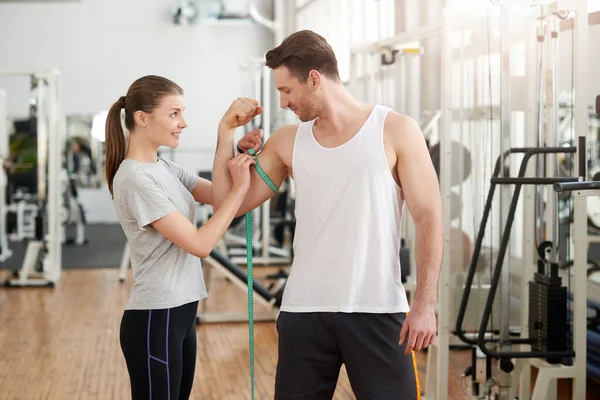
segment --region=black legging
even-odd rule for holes
[[[191,391],[194,377],[197,345],[196,336],[195,320],[198,302],[193,302],[175,308],[152,310],[126,310],[121,321],[120,336],[121,347],[125,358],[130,377],[132,400],[180,400],[189,398]]]

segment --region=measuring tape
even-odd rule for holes
[[[246,214],[246,240],[247,262],[248,311],[249,321],[249,348],[250,360],[251,394],[252,400],[255,398],[254,353],[254,338],[253,303],[253,274],[252,255],[253,251],[252,240],[252,220],[251,211]],[[254,157],[256,162],[255,167],[256,171],[263,180],[272,189],[274,193],[278,193],[278,188],[267,175],[261,167],[258,161],[258,158],[254,149],[250,149],[249,154]]]

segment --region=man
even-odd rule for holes
[[[434,340],[436,329],[434,309],[442,257],[443,237],[441,199],[437,178],[420,128],[412,119],[383,107],[364,104],[351,97],[340,80],[334,52],[324,38],[311,31],[301,31],[291,35],[266,55],[266,65],[272,69],[283,108],[290,108],[300,118],[300,125],[283,127],[271,136],[258,156],[259,164],[278,187],[288,175],[293,178],[296,190],[294,260],[286,286],[278,319],[279,351],[275,388],[275,399],[332,399],[341,365],[345,365],[356,399],[416,399],[421,397],[412,351],[425,348]],[[251,120],[263,110],[255,100],[241,98],[235,101],[220,122],[218,142],[213,172],[213,194],[216,209],[232,187],[226,163],[234,156],[233,130]],[[411,311],[401,282],[399,256],[402,210],[405,201],[416,225],[417,287]],[[252,184],[239,211],[241,215],[257,207],[274,194],[257,173],[252,171]],[[252,132],[237,144],[243,150],[260,146],[260,133]]]

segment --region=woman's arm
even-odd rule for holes
[[[138,224],[141,230],[149,225],[173,243],[187,252],[201,258],[207,257],[229,227],[245,197],[250,184],[250,166],[256,162],[249,155],[239,155],[229,162],[229,168],[234,184],[220,209],[199,229],[176,208],[163,188],[152,176],[146,173],[138,172],[130,175],[122,186],[123,191],[122,196],[126,201],[126,207]],[[205,180],[199,183],[195,177],[190,178],[188,188],[194,192],[199,185],[200,199],[206,200]],[[191,186],[196,180],[196,187]]]
[[[151,225],[166,238],[185,251],[195,256],[202,258],[206,258],[213,249],[229,227],[246,194],[246,190],[242,189],[234,188],[228,195],[224,203],[214,215],[204,224],[198,230],[180,211],[174,211],[164,217],[152,222]]]
[[[199,229],[198,229],[178,211],[174,211],[163,217],[153,221],[152,226],[172,242],[189,253],[205,259],[228,229],[243,201],[250,186],[250,166],[255,163],[254,159],[247,155],[238,155],[228,163],[229,170],[233,180],[234,184],[218,211]]]

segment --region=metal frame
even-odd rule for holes
[[[522,276],[533,276],[533,268],[536,262],[536,230],[530,219],[523,217],[523,247],[522,251],[523,257]],[[535,132],[538,125],[537,115],[538,111],[537,84],[536,79],[528,79],[527,91],[528,95],[527,111],[525,115],[526,132]],[[516,392],[515,387],[519,386],[519,394],[524,400],[531,391],[531,368],[527,365],[519,369],[525,360],[516,360],[511,387],[511,394]],[[534,77],[538,74],[536,35],[537,29],[535,24],[531,24],[529,30],[526,42],[526,67],[525,76]],[[537,200],[535,186],[527,185],[523,188],[523,215],[535,215],[535,204]],[[529,316],[527,307],[522,307],[520,315],[520,331],[526,333],[529,329]],[[529,299],[529,293],[528,280],[522,278],[520,288],[520,301],[527,305]],[[534,134],[526,135],[524,144],[527,148],[536,146],[536,138]],[[531,165],[527,171],[528,177],[536,173],[535,165]],[[520,351],[527,351],[530,347],[524,344],[519,346]]]
[[[428,356],[427,365],[427,386],[426,391],[427,399],[446,399],[448,392],[449,350],[450,342],[450,303],[449,299],[451,295],[450,285],[451,233],[451,220],[449,216],[451,212],[451,182],[452,160],[451,154],[452,134],[452,93],[450,89],[453,75],[451,51],[452,51],[451,32],[452,27],[450,23],[449,8],[444,8],[442,16],[441,41],[441,114],[442,125],[440,131],[440,188],[442,195],[442,207],[446,216],[444,220],[444,244],[442,268],[439,279],[438,300],[438,333],[433,345],[435,350],[433,354],[437,355],[436,359]]]
[[[540,359],[521,359],[516,361],[509,398],[514,398],[518,384],[519,398],[524,400],[557,399],[556,378],[574,378],[573,399],[583,399],[586,395],[587,311],[587,245],[580,245],[587,242],[587,221],[586,196],[598,195],[597,191],[585,192],[572,192],[574,199],[574,220],[573,224],[574,242],[581,244],[575,247],[574,256],[574,266],[567,272],[572,274],[573,316],[573,349],[575,354],[573,366],[552,365]],[[567,1],[555,2],[544,7],[543,11],[544,15],[557,10],[568,10],[575,11],[574,42],[574,90],[578,98],[584,101],[576,101],[574,106],[577,160],[583,150],[583,158],[587,156],[585,147],[580,148],[581,140],[588,137],[588,114],[586,78],[588,74],[588,21],[587,2]],[[524,248],[524,276],[532,276],[534,261],[535,233],[531,221],[524,220],[525,239]],[[542,106],[537,98],[535,79],[529,79],[529,100],[528,127],[534,133],[536,124],[536,114]],[[558,127],[557,120],[558,100],[554,89],[549,102],[550,113],[549,128],[555,128],[546,134],[550,141],[555,140]],[[528,76],[536,76],[538,67],[536,55],[535,32],[532,32],[528,44]],[[528,215],[534,215],[535,194],[532,188],[525,192],[524,212]],[[531,394],[530,381],[531,365],[539,369],[534,391]],[[528,310],[524,307],[521,316],[521,332],[528,332]],[[556,215],[552,214],[551,235],[556,242],[558,237]],[[526,282],[522,282],[521,301],[527,304],[529,297]],[[578,165],[575,174],[585,180],[585,170]],[[550,44],[546,50],[555,55],[559,50]],[[550,206],[557,200],[548,187],[548,199],[552,199]],[[549,166],[547,172],[554,174],[555,168]],[[530,346],[522,345],[520,350],[525,351]],[[554,212],[554,207],[548,207],[549,211]],[[553,76],[557,76],[555,68]],[[549,37],[546,33],[545,40]]]
[[[61,216],[66,212],[66,219],[60,220],[61,226],[61,244],[83,245],[87,243],[85,232],[85,217],[83,208],[78,199],[76,185],[73,179],[69,174],[66,168],[61,168],[60,173],[60,188],[63,195],[62,199]],[[67,226],[74,227],[75,232],[73,237],[67,239]]]
[[[573,393],[576,399],[585,398],[585,366],[586,326],[587,278],[585,273],[587,246],[576,250],[574,273],[575,277],[574,300],[574,344],[576,357],[573,367],[551,365],[538,358],[524,358],[537,356],[524,345],[519,352],[511,352],[512,345],[523,344],[524,338],[509,340],[507,332],[502,332],[506,343],[500,352],[493,352],[486,348],[484,335],[489,315],[490,298],[486,305],[486,316],[482,322],[477,343],[479,347],[486,355],[508,358],[518,358],[511,380],[507,380],[508,374],[502,373],[499,384],[503,388],[498,395],[499,399],[513,399],[520,379],[521,385],[519,398],[528,399],[531,394],[529,384],[530,364],[540,369],[533,396],[534,399],[556,399],[556,389],[553,380],[557,378],[575,378]],[[527,304],[529,296],[526,286],[534,263],[533,249],[535,245],[533,227],[530,221],[523,221],[526,234],[524,258],[526,263],[521,282],[521,304]],[[587,106],[584,101],[576,104],[575,108],[580,118],[577,118],[578,147],[571,150],[582,153],[578,175],[585,178],[585,138],[587,134]],[[560,10],[575,10],[577,14],[576,30],[587,33],[587,16],[586,5],[579,2],[562,2],[544,7],[544,15]],[[551,151],[556,139],[557,123],[555,87],[551,87],[552,95],[546,98],[547,120],[548,127],[545,140],[541,143],[549,145],[543,149]],[[577,40],[576,67],[575,77],[587,77],[585,50],[588,38],[584,36],[582,40]],[[547,214],[551,222],[547,225],[556,247],[558,241],[558,216],[555,205],[558,200],[549,192],[549,209]],[[579,243],[584,243],[583,237],[587,236],[587,222],[585,218],[577,215],[585,212],[585,203],[576,204],[575,231],[575,240]],[[534,80],[530,78],[528,116],[527,125],[532,133],[536,126],[534,116],[537,103],[545,99],[536,97]],[[547,184],[556,178],[494,178],[492,182],[507,184]],[[526,195],[525,209],[530,211],[526,216],[532,216],[535,202],[533,190],[529,190]],[[521,322],[521,335],[528,331],[528,316],[526,307],[522,307]],[[578,99],[587,99],[581,78],[574,86]],[[530,76],[537,76],[532,61],[535,57],[529,56],[528,71]],[[510,118],[503,112],[503,130],[510,130]],[[550,176],[555,176],[556,166],[550,166],[543,170]],[[501,270],[497,265],[494,275],[494,279],[501,276],[496,272],[503,271],[503,277],[507,276],[507,269]],[[534,53],[534,47],[529,39],[527,48],[530,55]],[[557,261],[557,251],[553,249],[550,261]],[[558,51],[553,45],[547,49],[553,54]],[[550,68],[554,83],[557,72]],[[508,322],[505,316],[502,326],[507,328]],[[508,65],[507,59],[503,58],[503,67]],[[503,77],[507,75],[507,68],[503,68]],[[514,213],[514,201],[509,212]],[[527,136],[531,145],[534,138]],[[565,352],[565,356],[570,356],[573,352]],[[503,109],[507,108],[507,104],[503,104]],[[505,47],[502,52],[506,56]],[[520,176],[524,176],[523,169]]]
[[[37,196],[39,209],[45,205],[47,219],[46,226],[43,230],[43,238],[29,242],[23,263],[16,279],[6,280],[6,285],[19,287],[30,286],[48,286],[53,287],[60,278],[62,270],[61,235],[61,226],[59,217],[60,207],[60,187],[61,149],[63,126],[60,105],[60,74],[57,69],[46,71],[0,71],[0,76],[8,77],[21,76],[29,76],[39,81],[38,103],[40,107],[37,121],[38,175],[38,191]],[[34,270],[41,251],[42,271],[38,273]]]

